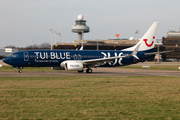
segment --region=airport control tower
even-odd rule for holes
[[[78,20],[74,21],[76,22],[75,26],[72,27],[72,32],[77,33],[78,33],[78,40],[83,40],[83,33],[88,33],[90,30],[89,26],[86,26],[86,20],[83,20],[83,15],[79,14],[81,15],[78,15]]]

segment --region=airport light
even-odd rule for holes
[[[52,49],[52,40],[53,28],[50,29],[51,33],[51,51]]]
[[[83,28],[82,30],[82,36],[81,43],[82,41],[81,46],[82,48],[83,46]]]
[[[61,35],[62,34],[58,33],[59,37],[59,42],[60,44],[60,39]]]
[[[156,54],[158,55],[158,58],[157,61],[159,65],[160,61],[159,63],[160,55],[160,54]],[[158,43],[158,47],[157,51],[159,52],[159,40]]]
[[[137,43],[139,31],[138,29],[135,33],[136,35],[136,45]]]
[[[97,50],[99,50],[98,39],[97,41]]]
[[[32,50],[34,46],[34,41],[32,41]]]
[[[53,31],[55,32],[55,46],[57,42],[57,31]]]

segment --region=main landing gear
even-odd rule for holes
[[[92,69],[88,68],[87,70],[86,68],[86,73],[92,73]],[[78,71],[78,73],[83,73],[84,70],[80,70],[82,71]]]
[[[87,70],[86,68],[86,73],[92,73],[92,69],[88,68]]]

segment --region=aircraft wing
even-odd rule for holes
[[[124,58],[132,56],[138,59],[139,59],[136,55],[141,44],[139,44],[131,54],[124,56],[120,56],[112,57],[104,58],[94,59],[84,60],[81,62],[85,65],[93,65],[100,64],[105,62],[109,62],[115,59],[122,58]]]
[[[81,62],[85,65],[91,65],[100,63],[109,62],[115,59],[122,58],[129,57],[129,55],[125,56],[120,56],[114,57],[102,58],[96,59],[84,60]]]
[[[161,54],[171,52],[175,51],[174,50],[172,51],[167,51],[157,52],[149,53],[145,53],[145,55],[150,55]]]

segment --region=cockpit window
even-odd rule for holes
[[[10,57],[18,57],[18,54],[11,54]]]
[[[14,57],[18,57],[18,54],[15,54]]]

